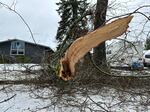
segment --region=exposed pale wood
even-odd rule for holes
[[[66,52],[64,57],[60,60],[60,63],[61,67],[59,76],[63,79],[65,80],[69,80],[70,79],[74,76],[75,72],[75,64],[88,52],[93,48],[100,44],[101,43],[107,40],[115,38],[122,35],[127,29],[129,24],[133,17],[134,16],[126,16],[128,17],[121,18],[114,21],[110,23],[105,25],[106,26],[101,27],[94,31],[84,36],[79,38],[73,42],[71,46],[70,46]]]

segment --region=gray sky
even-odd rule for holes
[[[37,43],[43,44],[52,47],[50,48],[55,48],[56,46],[56,44],[55,37],[58,26],[58,22],[60,19],[56,11],[57,8],[56,3],[60,0],[17,0],[16,9],[16,11],[20,13],[24,18],[29,25],[32,30],[35,39]],[[33,42],[33,41],[27,28],[20,18],[15,14],[4,8],[0,7],[0,41],[13,38],[23,39],[24,40]],[[129,11],[134,10],[138,7],[143,5],[150,4],[150,0],[118,0],[119,2],[121,1],[122,2],[122,6],[121,8],[118,4],[118,9],[119,13],[124,13]],[[11,5],[14,0],[0,0],[0,1],[9,5]],[[91,2],[95,2],[97,0],[88,0]],[[125,7],[128,6],[128,9],[123,7]],[[113,0],[109,0],[111,1]]]
[[[20,13],[24,18],[29,25],[32,30],[35,39],[37,43],[38,43],[50,46],[50,47],[55,48],[56,44],[54,43],[56,43],[54,38],[57,30],[58,25],[59,17],[56,11],[57,7],[57,6],[54,4],[60,0],[42,0],[44,1],[38,0],[17,0],[16,9],[16,11]],[[0,41],[12,38],[16,38],[25,40],[33,42],[33,41],[27,28],[20,18],[15,14],[4,8],[0,8]],[[14,0],[0,0],[0,1],[9,5],[11,5],[13,1]]]

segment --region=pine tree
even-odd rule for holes
[[[77,25],[76,23],[72,29],[72,25],[78,18],[82,17],[83,13],[85,13],[87,10],[88,5],[87,0],[60,0],[60,2],[56,4],[59,6],[59,9],[57,10],[59,15],[60,15],[61,19],[60,23],[59,21],[59,26],[57,32],[56,38],[58,41],[60,46],[59,45],[58,50],[64,40],[66,37],[70,37],[69,38],[66,42],[66,44],[69,44],[82,34],[84,33],[82,32],[87,32],[87,20],[86,15],[80,22],[79,21]]]

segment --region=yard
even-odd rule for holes
[[[47,83],[40,84],[40,83],[35,84],[31,83],[27,84],[0,84],[0,112],[55,112],[79,112],[77,111],[86,112],[95,112],[93,111],[112,112],[149,112],[150,108],[149,100],[150,98],[150,90],[148,86],[138,86],[130,87],[127,82],[122,82],[122,85],[118,83],[118,86],[111,84],[107,84],[100,82],[102,83],[91,83],[79,86],[75,86],[72,84],[63,86]],[[14,64],[8,65],[1,65],[1,70],[0,81],[6,81],[25,80],[36,79],[39,75],[34,71],[38,71],[41,67],[36,65],[30,64],[22,65],[24,64]],[[116,70],[114,72],[124,76],[125,74],[129,76],[133,75],[134,76],[139,76],[139,74],[146,73],[146,77],[149,73],[149,68],[145,68],[145,70],[141,71],[130,71]],[[26,72],[27,68],[31,68],[30,70],[37,74]],[[140,81],[136,82],[140,84]]]
[[[124,1],[118,0],[47,0],[43,1],[39,0],[19,0],[0,0],[0,74],[0,112],[150,112],[150,68],[145,66],[150,66],[150,53],[146,53],[150,48],[150,0],[126,0]]]

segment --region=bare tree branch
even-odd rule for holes
[[[14,95],[2,101],[0,101],[0,103],[2,103],[6,102],[10,100],[16,96],[16,94],[14,94]]]
[[[36,45],[36,42],[33,35],[32,31],[30,27],[21,14],[19,13],[15,10],[15,6],[13,5],[17,5],[16,4],[14,1],[13,4],[10,6],[7,5],[7,4],[0,2],[0,6],[1,5],[7,9],[13,12],[18,16],[20,17],[20,18],[26,26],[28,29],[30,33],[31,37]],[[14,6],[14,10],[12,7],[12,6]]]

